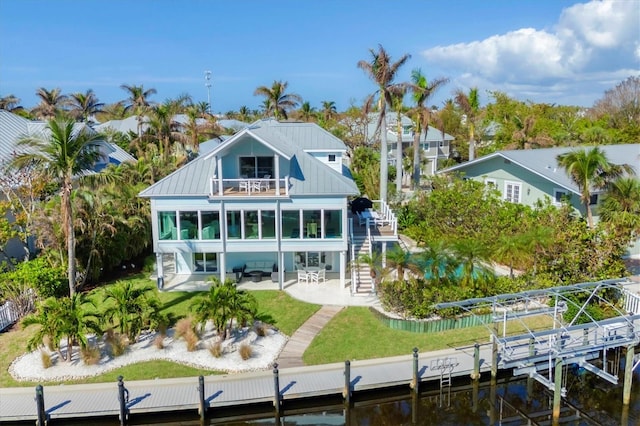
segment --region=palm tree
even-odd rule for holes
[[[334,101],[322,101],[322,109],[321,113],[322,113],[325,121],[327,121],[334,117],[337,114],[337,110],[336,105]]]
[[[243,121],[249,121],[251,114],[252,116],[251,112],[247,106],[244,105],[239,108],[238,113],[238,120]]]
[[[450,80],[446,78],[441,78],[434,80],[429,84],[425,75],[423,74],[421,69],[413,69],[411,76],[411,86],[412,98],[416,105],[413,111],[414,130],[413,149],[413,169],[412,178],[414,190],[418,188],[420,183],[421,157],[421,152],[419,140],[424,131],[426,141],[426,139],[432,115],[431,110],[424,105],[434,93],[438,89]]]
[[[20,111],[24,109],[23,107],[19,105],[21,101],[19,98],[11,94],[0,98],[0,109],[3,109],[12,112]]]
[[[547,247],[554,242],[553,229],[547,226],[541,225],[536,225],[524,233],[523,237],[525,245],[533,255],[534,271],[534,276],[537,272],[537,260]]]
[[[468,94],[465,94],[462,90],[457,90],[455,94],[455,102],[465,115],[469,134],[469,161],[475,160],[475,123],[479,110],[479,100],[478,89],[475,87],[470,89]]]
[[[72,361],[73,343],[78,342],[83,349],[88,343],[86,334],[90,332],[100,333],[101,329],[96,318],[95,309],[86,309],[87,304],[95,308],[92,301],[88,299],[86,295],[81,293],[76,293],[72,296],[59,299],[53,297],[46,300],[41,305],[37,313],[31,316],[26,317],[22,325],[40,324],[41,328],[28,343],[28,347],[32,348],[42,342],[42,338],[46,336],[52,340],[54,349],[58,347],[59,338],[66,337],[67,341],[66,362]]]
[[[128,93],[128,97],[125,101],[125,112],[132,112],[137,116],[138,122],[138,137],[142,136],[142,123],[143,117],[146,111],[151,105],[148,99],[150,96],[158,92],[154,89],[144,90],[143,84],[139,86],[122,84],[120,87]]]
[[[302,103],[299,113],[301,118],[306,122],[310,122],[315,115],[316,112],[314,107],[312,107],[308,101]]]
[[[267,103],[265,103],[265,112],[268,114],[273,114],[276,120],[287,119],[287,111],[296,108],[298,104],[302,102],[302,98],[298,95],[294,93],[286,93],[288,82],[274,81],[271,87],[261,86],[255,90],[254,95],[264,96]]]
[[[406,91],[406,86],[402,86],[393,91],[392,98],[392,109],[396,111],[396,132],[397,136],[396,149],[396,190],[397,194],[401,194],[402,189],[403,163],[403,151],[402,146],[403,130],[402,121],[403,101]]]
[[[44,88],[39,88],[36,93],[41,102],[31,111],[36,115],[37,118],[44,120],[49,120],[54,118],[68,103],[68,97],[61,94],[61,90],[58,88],[53,89],[50,91]]]
[[[627,229],[631,233],[636,235],[640,234],[640,180],[632,177],[622,177],[612,182],[604,195],[600,209],[600,219],[605,222],[609,222],[615,224],[617,228]]]
[[[453,244],[454,255],[461,266],[461,276],[459,277],[463,288],[471,288],[472,282],[476,288],[478,282],[485,278],[487,274],[486,268],[480,265],[489,259],[490,253],[489,247],[483,242],[475,238],[465,238],[457,240]]]
[[[604,151],[598,147],[594,147],[590,149],[577,149],[557,156],[557,160],[559,165],[564,168],[567,173],[578,187],[581,194],[581,200],[585,207],[587,215],[587,223],[591,229],[593,226],[593,220],[591,208],[591,193],[592,189],[602,189],[607,187],[612,181],[621,176],[626,172],[631,174],[634,170],[628,165],[617,165],[610,163]]]
[[[422,269],[417,261],[417,257],[415,255],[408,251],[403,250],[400,246],[395,246],[394,248],[386,253],[386,262],[389,268],[395,268],[396,272],[396,279],[403,280],[405,275],[405,270],[408,270],[415,274],[421,275]]]
[[[379,118],[377,126],[380,130],[381,141],[380,154],[380,197],[382,201],[387,201],[387,196],[388,167],[387,156],[388,149],[387,140],[386,113],[387,105],[392,103],[392,93],[398,88],[403,86],[403,84],[394,84],[393,82],[400,67],[405,64],[411,55],[405,54],[396,62],[392,62],[390,57],[380,44],[377,52],[372,49],[369,50],[371,55],[371,63],[361,59],[356,66],[362,69],[377,86],[378,88],[374,95],[377,94],[379,103]]]
[[[44,174],[61,185],[61,197],[62,201],[61,214],[67,246],[69,291],[71,297],[76,291],[76,270],[74,217],[71,200],[71,195],[74,177],[91,167],[98,158],[99,153],[95,148],[94,142],[101,140],[101,136],[92,132],[87,126],[82,126],[80,130],[76,131],[73,120],[57,119],[49,121],[46,128],[49,133],[45,136],[38,136],[26,137],[18,141],[18,145],[29,149],[15,158],[13,162],[14,166],[19,168],[34,165],[42,169]]]
[[[75,93],[71,95],[69,102],[71,108],[70,112],[78,121],[87,122],[90,117],[101,112],[104,105],[104,103],[99,102],[92,89],[88,89],[85,93]]]
[[[150,285],[140,287],[136,286],[130,281],[119,281],[105,289],[103,302],[108,307],[103,311],[103,316],[106,321],[112,322],[117,322],[117,326],[120,333],[127,336],[130,341],[134,341],[146,322],[154,311],[153,307],[159,304],[157,297],[153,296],[154,287]]]
[[[127,114],[123,100],[114,103],[105,105],[104,106],[101,111],[98,115],[99,121],[120,120],[126,118]]]
[[[510,273],[509,274],[510,278],[514,278],[514,263],[520,262],[529,256],[528,246],[526,238],[522,235],[517,234],[515,235],[503,234],[498,239],[493,254],[499,259],[506,262],[509,266]]]

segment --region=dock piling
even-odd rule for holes
[[[420,381],[418,367],[418,348],[414,346],[413,351],[413,380],[411,384],[411,386],[416,394],[419,392],[419,383]]]
[[[45,426],[47,422],[47,418],[45,410],[43,386],[40,384],[36,386],[36,394],[37,416],[37,426]]]
[[[351,391],[350,368],[350,361],[346,359],[345,364],[344,374],[345,380],[343,394],[344,401],[346,404],[350,404],[351,400]]]
[[[627,348],[625,358],[624,384],[623,387],[623,406],[629,406],[630,402],[632,383],[633,371],[633,361],[635,353],[635,349],[633,345],[629,345]]]
[[[129,398],[129,392],[124,386],[123,380],[123,376],[118,376],[117,381],[118,379],[118,393],[120,412],[119,414],[120,426],[124,426],[127,424],[128,416],[128,410],[126,406],[128,402]]]
[[[207,405],[205,398],[205,391],[204,378],[201,374],[198,378],[199,405],[199,410],[200,420],[203,421],[206,419]]]
[[[477,342],[474,345],[474,367],[473,372],[471,376],[471,380],[472,378],[475,381],[479,380],[480,376],[480,346]]]
[[[281,405],[281,399],[279,382],[279,378],[278,363],[274,363],[273,373],[274,381],[274,405],[277,417],[279,417],[280,413]]]

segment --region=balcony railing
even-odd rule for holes
[[[283,178],[279,179],[251,178],[244,178],[226,179],[212,178],[210,184],[210,196],[260,196],[264,197],[285,196],[289,196],[288,175]]]

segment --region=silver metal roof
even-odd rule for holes
[[[24,137],[38,137],[45,136],[47,132],[47,123],[40,121],[31,121],[22,117],[5,110],[0,110],[0,162],[11,161],[15,154],[22,152],[27,152],[28,147],[18,147],[17,142]],[[135,161],[135,158],[115,144],[109,143],[105,141],[100,141],[97,145],[104,154],[108,156],[110,164],[119,164],[126,161]],[[74,126],[74,131],[79,131],[86,126],[77,122]]]
[[[315,124],[301,123],[280,123],[274,120],[263,120],[255,123],[228,139],[208,153],[199,157],[140,193],[140,197],[208,196],[210,192],[210,180],[216,168],[215,159],[217,155],[223,155],[234,144],[246,142],[248,138],[264,144],[290,161],[290,170],[283,172],[291,176],[290,195],[358,195],[359,191],[352,179],[332,169],[306,152],[304,147],[314,151],[340,152],[347,149],[343,142]]]
[[[431,126],[429,126],[426,132],[426,140],[424,129],[420,137],[421,143],[428,142],[451,141],[455,139],[453,136],[443,132]],[[387,133],[387,142],[390,144],[397,142],[397,138],[396,134],[397,128],[397,115],[392,111],[386,113]],[[380,114],[376,112],[368,114],[367,134],[368,142],[372,143],[380,138],[375,134]],[[408,116],[401,114],[401,123],[403,127],[414,126],[412,121]],[[413,141],[413,134],[403,134],[402,138],[405,143]]]
[[[499,151],[472,161],[438,171],[439,174],[455,171],[463,171],[470,166],[484,162],[497,157],[501,157],[566,189],[579,195],[579,189],[562,167],[558,165],[557,156],[576,149],[591,148],[591,146],[579,146],[577,147],[561,147],[525,150],[509,150]],[[631,165],[636,173],[640,173],[640,144],[621,144],[619,145],[599,145],[598,147],[604,151],[609,161],[617,165],[626,164]]]

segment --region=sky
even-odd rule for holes
[[[323,101],[333,101],[340,112],[352,105],[359,106],[377,87],[357,65],[360,60],[371,61],[371,50],[383,46],[394,61],[406,54],[412,55],[398,73],[396,81],[408,81],[413,69],[421,69],[428,79],[446,78],[450,81],[432,96],[427,104],[439,107],[457,91],[478,87],[481,105],[491,102],[490,92],[500,91],[518,100],[590,107],[607,91],[631,76],[640,76],[640,0],[395,0],[243,0],[137,0],[133,1],[117,0],[0,0],[0,96],[15,95],[29,109],[37,104],[36,90],[59,88],[66,94],[93,90],[101,102],[112,103],[128,97],[121,84],[138,85],[158,90],[150,99],[158,103],[188,93],[195,102],[211,100],[212,111],[224,113],[244,106],[258,110],[264,98],[254,95],[255,88],[280,80],[288,83],[288,92],[297,94],[319,110]],[[212,71],[209,92],[205,79],[205,71]]]

